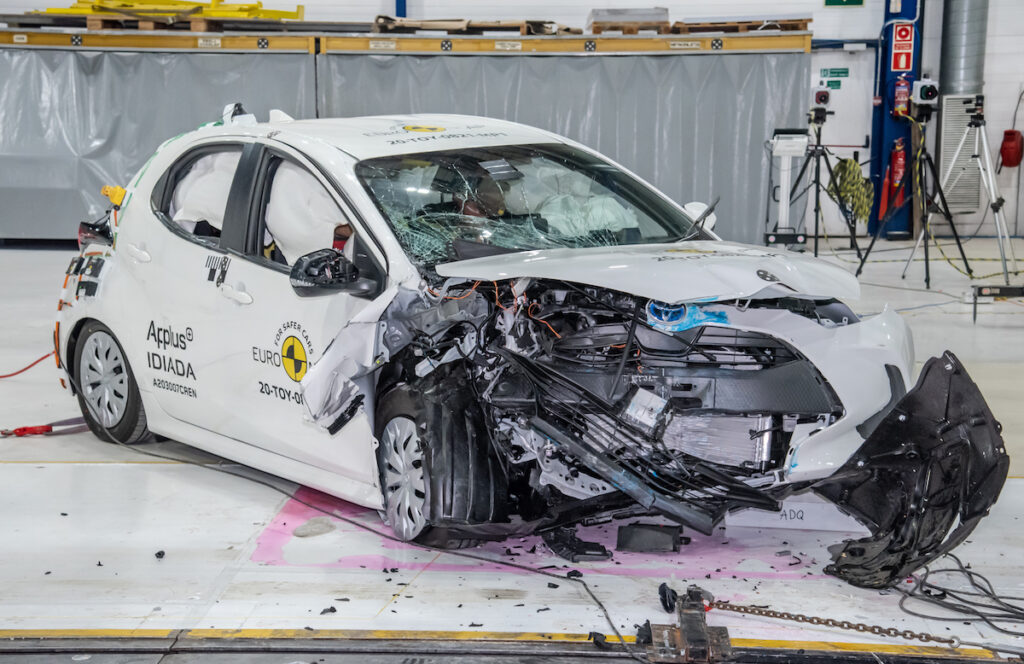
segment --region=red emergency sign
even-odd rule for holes
[[[913,24],[907,23],[901,23],[893,25],[892,51],[890,71],[905,71],[910,72],[913,68],[913,56],[914,28]]]

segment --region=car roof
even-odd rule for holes
[[[298,120],[260,124],[270,131],[288,135],[291,140],[304,138],[317,140],[334,146],[359,159],[413,153],[465,148],[521,144],[563,142],[559,137],[546,131],[512,122],[476,116],[441,114],[407,114],[328,119]]]

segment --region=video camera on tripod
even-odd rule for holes
[[[827,116],[835,114],[835,111],[830,111],[824,106],[813,106],[808,113],[808,123],[814,125],[819,128],[825,123]]]

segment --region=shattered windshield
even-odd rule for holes
[[[425,267],[448,261],[514,251],[555,248],[577,248],[671,242],[689,239],[708,239],[689,217],[641,182],[589,153],[561,144],[474,148],[376,158],[357,163],[356,173],[414,262]]]

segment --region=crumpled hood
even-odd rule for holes
[[[856,300],[860,294],[859,284],[853,275],[836,266],[806,255],[720,241],[689,241],[684,243],[637,245],[575,249],[547,249],[505,254],[441,264],[435,267],[440,276],[492,281],[524,277],[561,280],[611,289],[668,303],[739,299],[753,297],[767,287],[780,285],[798,295]],[[779,296],[778,288],[773,288],[774,296]]]

